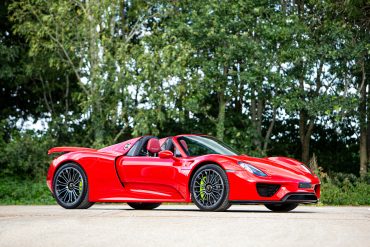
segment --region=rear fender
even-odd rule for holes
[[[92,202],[97,201],[101,198],[108,197],[113,197],[118,195],[122,195],[123,189],[122,185],[117,175],[115,167],[115,160],[118,155],[111,153],[104,153],[93,151],[82,151],[80,152],[71,152],[58,157],[52,163],[49,169],[47,180],[48,186],[52,192],[52,184],[55,173],[60,166],[67,163],[72,162],[80,165],[85,172],[89,183],[89,201]]]

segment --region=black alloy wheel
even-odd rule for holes
[[[203,165],[199,170],[198,169],[192,178],[191,183],[191,192],[192,200],[200,210],[209,211],[223,211],[227,210],[231,206],[228,200],[229,190],[229,185],[227,176],[225,172],[222,168],[217,165],[213,164]]]
[[[74,163],[68,163],[63,165],[59,168],[55,174],[53,182],[53,187],[54,195],[58,204],[67,209],[85,209],[91,207],[94,203],[88,201],[88,183],[86,175],[82,168],[78,165]]]

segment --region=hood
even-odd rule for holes
[[[233,156],[234,161],[242,161],[250,164],[256,167],[266,173],[269,177],[273,177],[277,179],[280,178],[285,178],[287,177],[303,181],[307,180],[307,178],[313,179],[314,175],[306,171],[301,165],[302,163],[296,160],[290,158],[284,157],[273,157],[259,158],[243,155],[239,156]]]

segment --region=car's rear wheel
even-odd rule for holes
[[[78,165],[74,163],[68,163],[61,166],[57,171],[54,177],[53,183],[53,187],[54,195],[58,204],[65,208],[70,209],[86,209],[92,206],[94,203],[88,201],[88,181],[85,173],[83,169]]]
[[[272,211],[277,212],[288,212],[296,208],[299,205],[296,203],[282,203],[280,204],[265,204],[266,207]]]
[[[158,207],[162,204],[160,203],[147,203],[135,202],[131,202],[126,204],[130,205],[129,206],[135,209],[140,210],[150,210]]]
[[[191,183],[191,192],[192,200],[200,210],[209,211],[224,211],[230,207],[230,204],[228,200],[229,190],[229,185],[227,176],[224,170],[220,167],[216,165],[212,164],[207,165],[203,166],[198,170],[196,172],[192,178]]]

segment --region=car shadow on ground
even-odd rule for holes
[[[229,209],[227,210],[219,213],[316,213],[314,212],[308,211],[304,211],[296,210],[288,212],[277,212],[269,211],[268,209],[264,210],[263,209],[259,210],[245,210],[235,209],[237,210],[231,209]],[[177,212],[182,211],[188,211],[204,213],[210,212],[215,213],[211,211],[201,211],[197,209],[162,209],[158,208],[153,210],[158,211],[173,211]],[[136,210],[134,209],[125,209],[128,210]]]
[[[158,208],[151,210],[138,210],[130,208],[100,208],[96,207],[96,208],[93,207],[89,209],[92,210],[109,210],[107,211],[115,210],[136,211],[151,211],[172,212],[193,212],[206,213],[210,213],[208,212],[215,213],[211,211],[201,211],[198,209],[175,208],[162,208]],[[288,212],[274,212],[267,209],[266,210],[260,209],[262,210],[247,210],[249,209],[244,210],[238,209],[233,209],[231,208],[226,211],[218,213],[261,213],[280,214],[289,213],[300,214],[311,213],[315,213],[317,212],[309,211],[302,211],[298,209]]]

